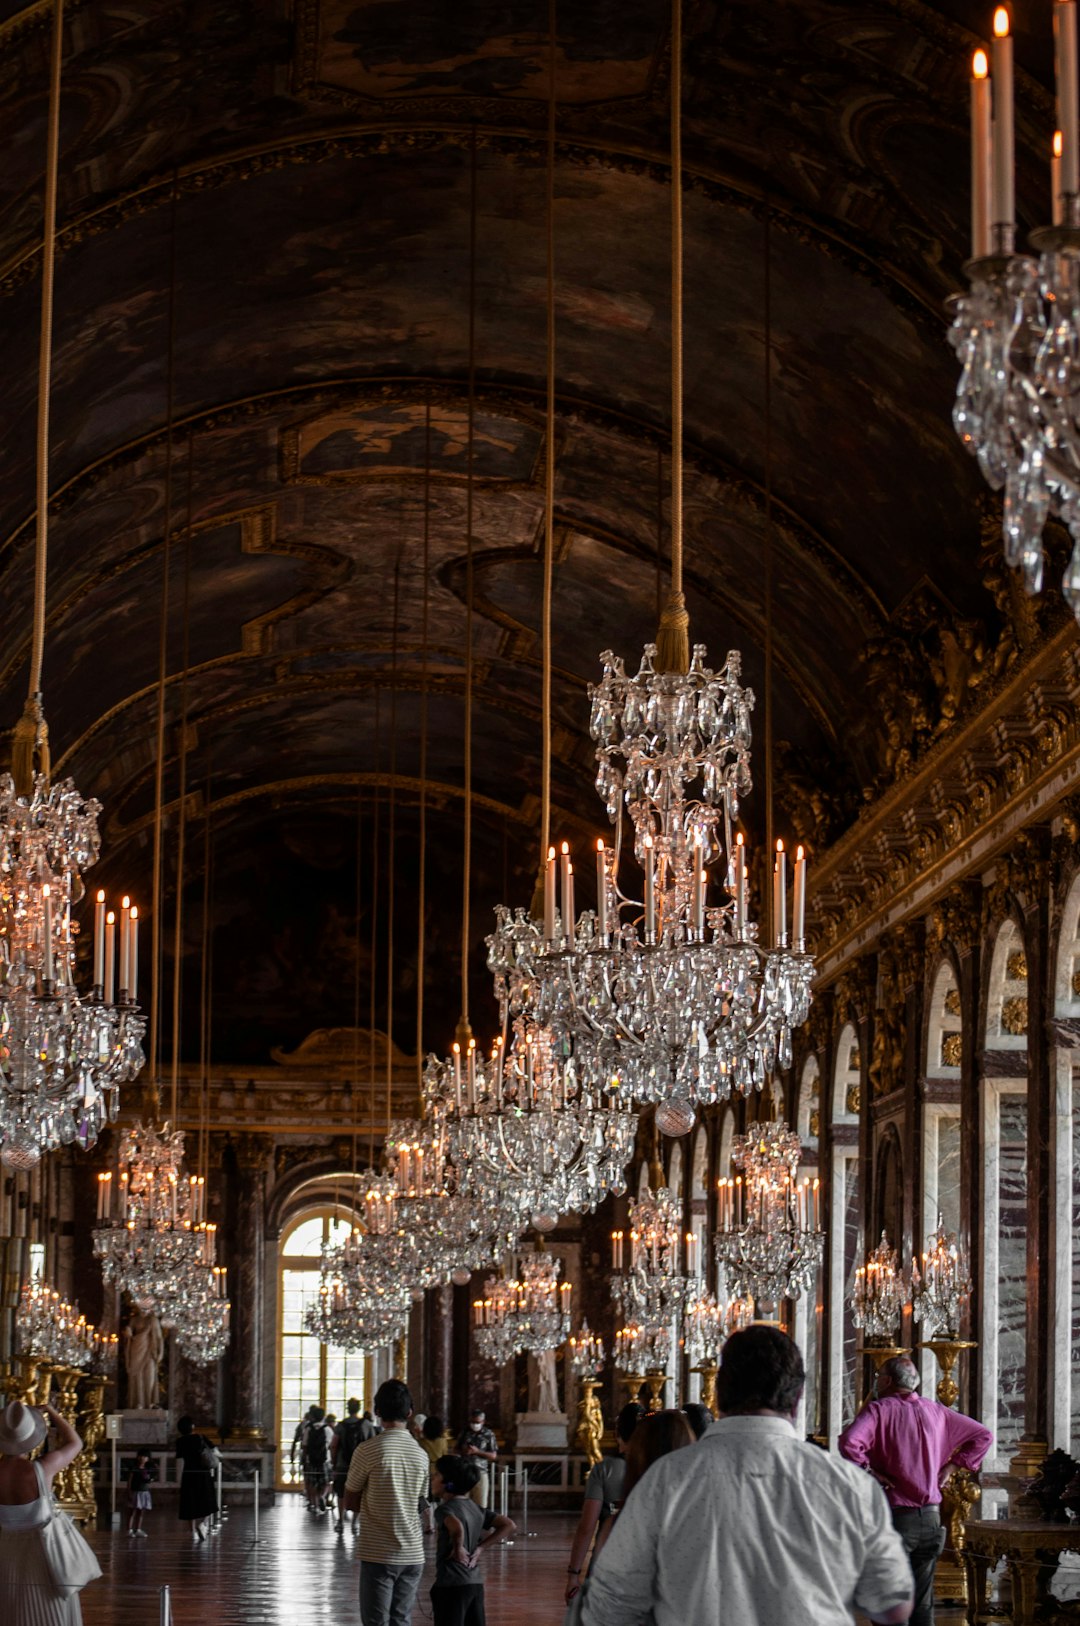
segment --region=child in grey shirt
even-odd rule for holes
[[[437,1534],[436,1575],[431,1591],[433,1626],[485,1626],[483,1584],[477,1572],[479,1549],[490,1541],[513,1536],[516,1526],[508,1517],[482,1510],[468,1496],[480,1476],[480,1469],[468,1459],[450,1455],[440,1457],[431,1474],[431,1493],[438,1498],[435,1516]]]

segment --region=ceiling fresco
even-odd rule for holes
[[[105,804],[105,878],[148,897],[165,535],[167,891],[173,908],[181,776],[194,829],[209,815],[217,857],[212,917],[236,976],[220,981],[220,1041],[237,1066],[300,1043],[308,1026],[350,1025],[356,966],[354,819],[370,822],[394,783],[406,850],[415,849],[425,755],[433,901],[429,1044],[445,1044],[456,1010],[466,630],[470,211],[477,235],[473,469],[476,875],[470,972],[479,1032],[494,1019],[481,945],[495,900],[529,901],[537,853],[545,332],[544,153],[547,5],[541,0],[221,0],[68,1],[51,457],[52,510],[45,694],[55,761]],[[692,633],[717,665],[734,648],[757,694],[758,784],[743,811],[752,834],[762,828],[764,735],[775,742],[777,826],[822,852],[999,683],[1037,618],[996,565],[993,506],[949,422],[955,375],[943,301],[962,275],[968,183],[965,60],[986,7],[957,0],[733,0],[722,6],[688,0],[685,16],[687,587]],[[579,0],[559,7],[556,200],[555,829],[581,843],[601,832],[585,692],[608,646],[636,665],[666,580],[670,424],[669,7],[655,0]],[[6,368],[0,408],[0,731],[19,716],[28,649],[47,35],[43,8],[0,3],[0,308]],[[1021,14],[1017,39],[1021,215],[1032,223],[1043,213],[1051,64]],[[400,1022],[408,1021],[418,902],[414,864],[399,877]],[[200,934],[202,839],[190,840],[182,880],[191,958]],[[764,709],[769,616],[775,649],[772,717]],[[169,451],[169,312],[176,328]]]

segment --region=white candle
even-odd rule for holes
[[[576,938],[576,913],[574,887],[574,875],[572,862],[567,864],[563,903],[564,909],[564,929],[568,946],[573,946]]]
[[[645,866],[644,870],[645,886],[644,897],[646,942],[650,944],[655,943],[656,927],[655,898],[655,888],[653,858],[653,841],[649,834],[644,838],[645,854]]]
[[[549,847],[544,877],[544,938],[546,943],[551,943],[555,936],[556,884],[556,860],[554,847]]]
[[[130,897],[124,896],[121,903],[120,935],[119,987],[121,995],[126,994],[130,987]]]
[[[705,938],[705,911],[707,887],[707,875],[704,867],[699,867],[695,875],[694,898],[694,930],[697,941],[702,942]]]
[[[105,964],[104,981],[104,999],[107,1004],[112,1004],[114,997],[115,930],[115,915],[113,911],[109,911],[106,916]]]
[[[96,895],[94,933],[94,961],[93,980],[95,987],[100,989],[103,985],[104,975],[105,913],[105,891],[99,890]]]
[[[53,921],[51,887],[46,883],[42,888],[43,908],[43,976],[46,981],[52,982],[54,975],[53,952]]]
[[[607,870],[605,847],[602,839],[598,839],[596,863],[597,875],[597,924],[600,937],[606,940],[608,929]]]
[[[974,53],[972,61],[971,104],[971,255],[977,259],[989,254],[991,250],[990,217],[991,170],[991,89],[988,77],[989,66],[986,52],[980,49]]]
[[[129,998],[132,1002],[136,1002],[138,977],[138,926],[139,920],[137,906],[133,906],[130,911],[129,922]]]
[[[1013,95],[1013,51],[1009,15],[1006,7],[1000,6],[995,10],[993,23],[994,37],[991,49],[992,81],[992,226],[1010,226],[1014,225],[1015,205]]]
[[[805,941],[806,860],[803,847],[799,845],[796,853],[793,908],[793,943],[797,952],[803,952]]]
[[[461,1064],[460,1045],[455,1041],[452,1046],[454,1078],[455,1106],[459,1114],[461,1109]]]
[[[735,926],[736,938],[741,941],[744,935],[746,912],[746,868],[744,839],[740,832],[736,839],[735,862]]]
[[[1062,139],[1060,154],[1061,164],[1059,192],[1063,194],[1074,194],[1080,191],[1080,107],[1078,103],[1077,24],[1075,0],[1056,0],[1053,10],[1054,20],[1058,117]]]
[[[1063,137],[1061,131],[1057,130],[1054,134],[1052,145],[1051,170],[1052,220],[1054,226],[1062,224],[1064,213],[1061,178]]]
[[[777,944],[783,946],[787,941],[787,860],[782,840],[777,840],[777,854],[775,865],[775,885],[776,891],[774,928],[776,932]]]
[[[564,938],[570,938],[573,924],[568,911],[568,903],[571,893],[569,844],[565,840],[561,845],[560,865],[561,871],[561,927]]]
[[[468,1105],[470,1110],[474,1109],[476,1096],[475,1045],[475,1039],[469,1041],[467,1060],[467,1079]]]

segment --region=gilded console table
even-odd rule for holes
[[[1062,1605],[1049,1594],[1048,1587],[1063,1552],[1080,1552],[1080,1525],[1007,1519],[994,1521],[973,1520],[965,1524],[965,1545],[961,1554],[967,1577],[967,1620],[970,1626],[985,1626],[992,1622],[1010,1621],[1015,1626],[1061,1619]],[[991,1609],[987,1599],[989,1575],[1003,1557],[1006,1562],[1014,1596],[1010,1614]]]

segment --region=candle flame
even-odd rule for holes
[[[96,900],[99,904],[105,902],[105,893],[103,889],[99,889],[96,895]]]
[[[132,906],[130,913],[130,918],[133,922],[138,919],[138,910],[137,906]]]
[[[784,844],[782,839],[778,839],[776,843],[776,850],[778,854],[783,853],[784,849]]]
[[[1054,158],[1061,158],[1063,149],[1063,138],[1061,130],[1056,130],[1053,137],[1052,149]]]
[[[1010,20],[1007,8],[999,5],[995,10],[993,22],[993,30],[996,38],[1002,39],[1008,36],[1010,31]]]
[[[989,68],[988,58],[985,50],[979,49],[974,52],[972,63],[972,74],[975,79],[982,80],[988,78]]]
[[[798,845],[796,853],[796,857],[797,861],[803,861],[805,856],[803,845]]]
[[[563,841],[561,844],[561,851],[563,855],[568,855],[570,851],[568,841]]]
[[[596,845],[598,853],[603,853],[605,849],[603,838],[598,838]]]

